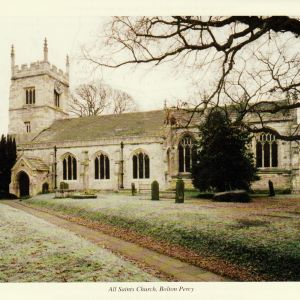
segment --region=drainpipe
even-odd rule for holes
[[[124,166],[123,151],[124,145],[122,141],[120,145],[121,146],[120,159],[120,189],[124,189],[124,182],[123,184],[124,178]]]
[[[58,147],[54,146],[54,188],[56,191],[57,187],[57,148]]]

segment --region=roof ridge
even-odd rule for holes
[[[55,120],[58,121],[62,121],[78,119],[97,118],[107,117],[112,116],[117,117],[125,115],[134,114],[151,113],[158,112],[162,112],[165,110],[163,109],[158,109],[154,110],[141,111],[129,112],[125,112],[118,114],[113,113],[107,114],[94,115],[84,116],[76,116],[63,119]]]

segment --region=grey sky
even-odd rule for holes
[[[1,98],[0,105],[0,134],[6,132],[8,123],[8,103],[10,79],[10,46],[14,43],[17,65],[42,59],[43,38],[47,36],[49,51],[49,62],[64,70],[66,53],[70,55],[71,60],[70,83],[72,88],[79,83],[89,80],[91,74],[77,62],[81,45],[92,41],[100,31],[101,25],[107,17],[98,17],[113,15],[149,15],[194,14],[205,15],[212,14],[216,15],[245,14],[288,14],[299,15],[300,11],[298,0],[286,0],[284,7],[281,0],[266,0],[263,5],[259,0],[245,1],[243,6],[239,5],[244,1],[233,0],[221,1],[214,0],[210,1],[195,0],[175,1],[167,1],[155,0],[144,2],[134,0],[126,1],[117,0],[105,1],[88,0],[84,1],[75,0],[71,1],[47,0],[43,1],[29,0],[25,1],[15,0],[2,5],[0,24],[0,60],[1,64],[0,91]],[[187,76],[181,75],[166,65],[153,69],[145,66],[106,70],[101,74],[106,82],[116,88],[122,89],[132,95],[139,105],[141,110],[162,108],[165,98],[170,103],[177,98],[183,98],[191,93],[191,86]]]
[[[0,20],[1,35],[0,46],[1,63],[0,92],[2,100],[0,103],[0,112],[1,124],[0,133],[6,132],[8,121],[8,103],[10,79],[10,46],[14,43],[16,62],[18,65],[31,62],[42,59],[43,51],[43,39],[47,36],[49,52],[49,62],[64,70],[66,54],[69,54],[71,63],[70,72],[70,85],[72,89],[78,84],[89,80],[103,78],[104,81],[114,87],[125,91],[132,95],[139,106],[140,110],[145,110],[162,108],[164,100],[167,99],[169,103],[176,98],[185,95],[189,85],[188,81],[186,80],[172,69],[165,65],[154,69],[149,66],[129,67],[125,67],[118,69],[107,69],[94,73],[84,64],[80,58],[82,45],[92,42],[101,31],[102,25],[108,17],[5,17]]]

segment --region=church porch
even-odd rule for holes
[[[51,177],[49,174],[49,169],[47,165],[39,158],[35,157],[27,157],[22,155],[17,161],[12,169],[10,188],[10,192],[18,197],[31,197],[36,195],[42,192],[47,192],[51,187]]]

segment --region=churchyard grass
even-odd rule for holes
[[[143,271],[131,263],[123,260],[107,250],[101,248],[79,237],[74,234],[26,213],[10,207],[6,205],[0,204],[0,282],[47,282],[82,281],[157,281],[157,278]]]
[[[48,208],[67,215],[78,216],[92,221],[96,221],[132,230],[142,235],[150,236],[158,240],[186,247],[201,254],[214,255],[232,263],[246,267],[258,274],[265,274],[272,280],[300,280],[300,202],[298,197],[288,196],[280,196],[273,198],[255,198],[249,203],[219,203],[203,199],[186,200],[184,204],[175,204],[174,200],[152,201],[143,199],[138,196],[133,197],[115,194],[102,194],[96,199],[77,200],[67,199],[51,199],[41,196],[25,201],[31,205]]]

